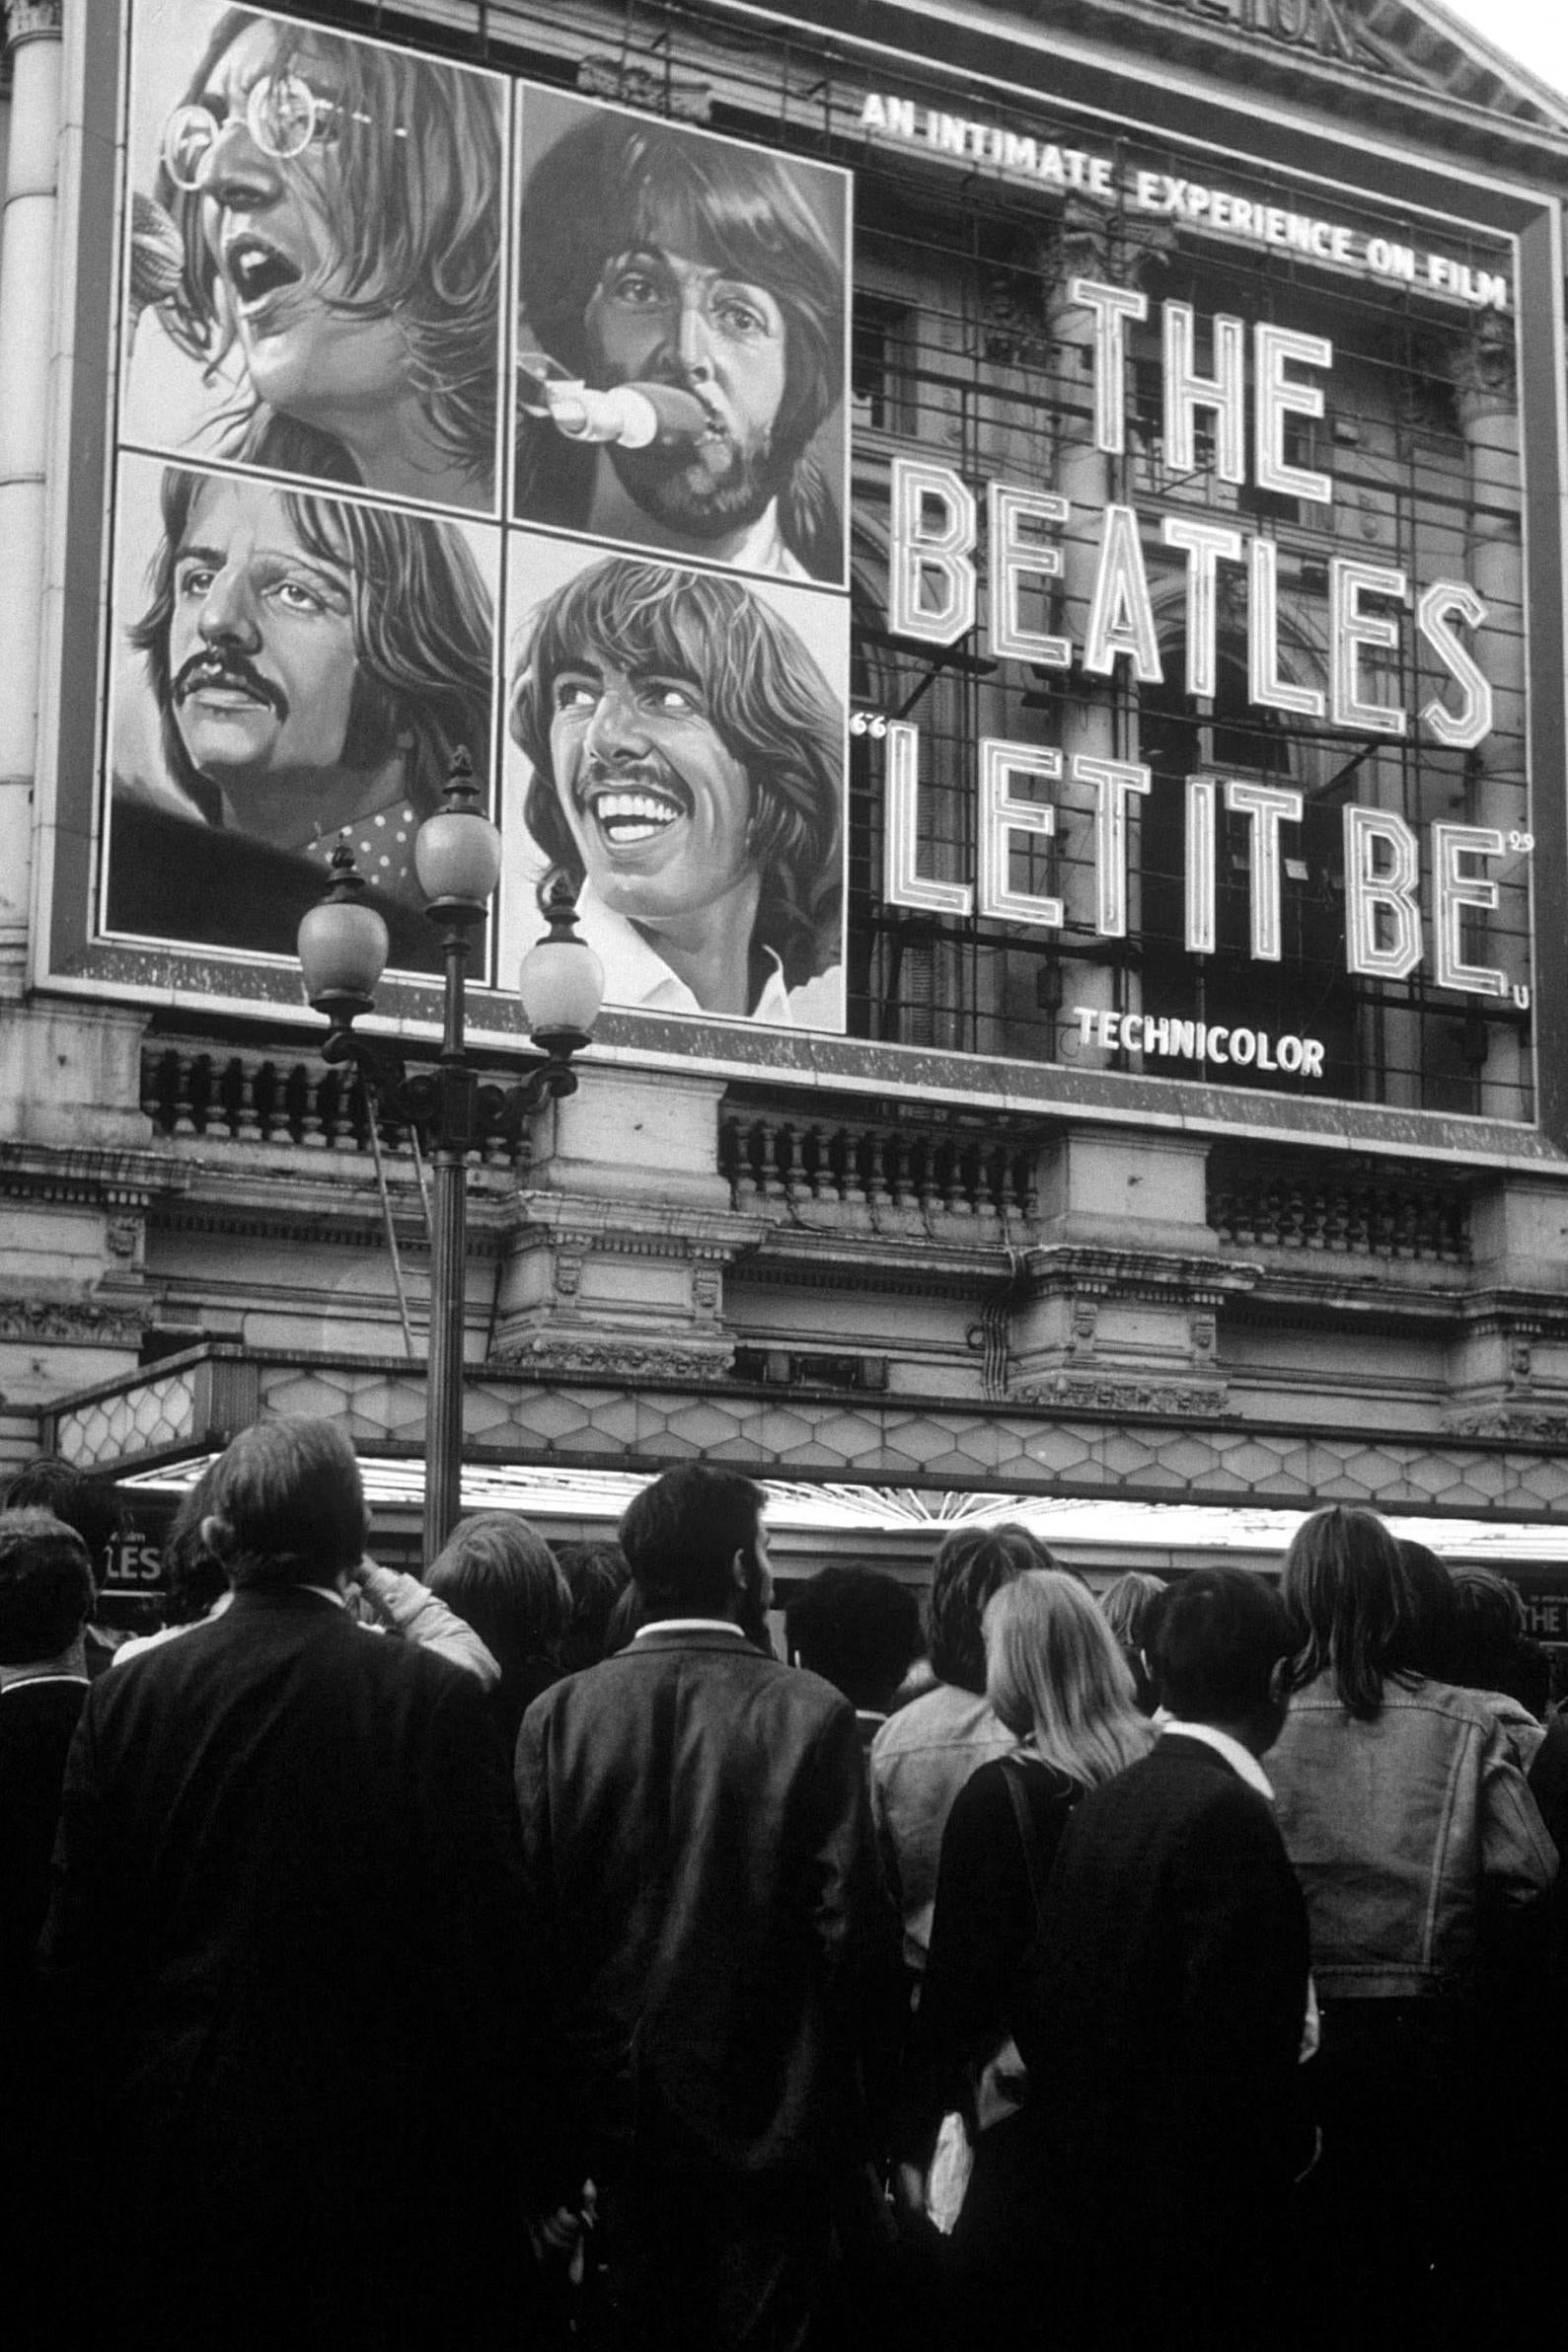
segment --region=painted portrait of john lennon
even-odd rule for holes
[[[844,697],[823,666],[839,669],[839,601],[625,556],[567,566],[557,557],[558,581],[523,618],[512,666],[506,718],[515,750],[507,779],[508,827],[521,823],[541,868],[563,868],[578,887],[578,926],[604,964],[607,1002],[653,1012],[716,1015],[775,1025],[844,1029]],[[543,585],[538,547],[524,569],[513,548],[513,587]]]
[[[503,87],[495,77],[246,10],[183,2],[177,10],[136,12],[126,319],[131,344],[122,426],[127,439],[461,508],[494,507],[502,258]]]

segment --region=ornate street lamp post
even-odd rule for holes
[[[373,993],[391,951],[387,926],[363,896],[365,887],[345,841],[333,853],[333,886],[299,925],[298,949],[308,1000],[331,1024],[322,1051],[328,1062],[351,1062],[393,1119],[427,1130],[433,1165],[423,1542],[426,1564],[442,1547],[459,1513],[463,1403],[467,1156],[492,1135],[516,1135],[548,1100],[571,1094],[578,1084],[570,1059],[587,1044],[603,998],[603,967],[574,930],[574,894],[567,876],[557,872],[540,898],[550,929],[521,961],[519,993],[528,1029],[544,1057],[519,1086],[481,1085],[465,1050],[466,968],[501,872],[501,836],[485,815],[466,750],[455,754],[441,803],[414,836],[415,869],[442,943],[445,979],[443,1042],[433,1068],[411,1073],[398,1050],[355,1033],[353,1022],[373,1008]]]

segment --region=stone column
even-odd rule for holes
[[[1488,609],[1489,621],[1475,636],[1475,653],[1495,695],[1493,728],[1469,756],[1466,820],[1508,832],[1527,826],[1527,721],[1522,525],[1521,422],[1511,330],[1486,321],[1455,355],[1451,368],[1469,461],[1467,577]],[[1479,1077],[1481,1112],[1517,1119],[1523,1114],[1519,1092],[1527,1063],[1519,1029],[1487,1024],[1488,1053]],[[1529,858],[1518,856],[1487,869],[1500,883],[1499,929],[1508,934],[1528,933],[1530,894]],[[1476,962],[1503,961],[1482,952]]]
[[[1073,506],[1062,537],[1061,630],[1075,649],[1058,738],[1066,773],[1053,795],[1058,804],[1059,882],[1066,921],[1079,938],[1095,933],[1095,792],[1070,776],[1073,755],[1124,760],[1137,758],[1136,687],[1127,662],[1119,658],[1113,678],[1099,679],[1083,671],[1082,660],[1096,577],[1104,512],[1113,499],[1125,503],[1130,458],[1109,455],[1096,448],[1093,416],[1094,317],[1071,297],[1072,280],[1082,276],[1109,285],[1134,286],[1157,250],[1158,238],[1127,232],[1126,225],[1074,205],[1056,245],[1056,277],[1048,309],[1056,405],[1056,438],[1052,488]],[[1134,965],[1120,982],[1111,962],[1081,962],[1068,982],[1062,1033],[1072,1033],[1078,1066],[1103,1066],[1112,1058],[1101,1049],[1077,1046],[1071,1005],[1142,1010],[1141,982]],[[1138,869],[1139,815],[1135,802],[1127,810],[1128,865],[1127,937],[1136,937],[1143,918]]]
[[[28,937],[45,534],[45,486],[53,327],[63,0],[6,0],[5,28],[13,74],[8,171],[0,237],[0,996],[19,994],[25,970]]]

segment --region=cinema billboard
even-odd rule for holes
[[[895,1089],[934,1050],[950,1086],[1249,1116],[1248,1097],[1534,1124],[1560,1090],[1539,1062],[1568,1032],[1568,986],[1532,952],[1534,873],[1562,886],[1561,687],[1548,589],[1561,564],[1554,480],[1562,332],[1547,199],[1263,120],[1252,157],[1067,102],[863,78],[734,136],[473,65],[207,4],[127,10],[120,262],[97,752],[64,767],[50,974],[68,984],[236,1008],[297,1003],[291,930],[344,832],[393,923],[397,1010],[426,1019],[431,956],[408,851],[456,740],[484,753],[507,859],[476,1026],[509,1033],[505,990],[550,867],[571,871],[626,1031],[723,1067],[735,1022],[828,1036],[847,1077]]]

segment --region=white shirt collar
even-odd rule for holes
[[[1174,1734],[1191,1739],[1209,1747],[1223,1758],[1248,1785],[1270,1802],[1275,1801],[1273,1788],[1257,1760],[1250,1751],[1229,1734],[1209,1724],[1192,1722],[1169,1716],[1161,1726],[1161,1735]]]
[[[702,1015],[703,1009],[691,987],[677,975],[630,920],[598,900],[591,883],[584,882],[576,909],[579,934],[598,956],[605,971],[605,1001],[609,1004],[661,1013]],[[770,968],[758,999],[747,1017],[761,1024],[795,1026],[795,1011],[784,982],[782,961],[771,948],[764,948]]]
[[[733,1620],[721,1620],[706,1617],[686,1617],[655,1620],[640,1628],[634,1636],[634,1641],[641,1640],[645,1635],[656,1633],[684,1633],[698,1631],[713,1631],[727,1633],[743,1641],[747,1638]]]

